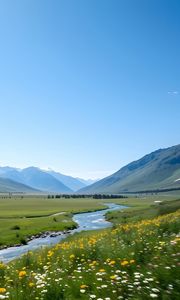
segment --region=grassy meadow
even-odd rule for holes
[[[180,227],[180,202],[179,197],[163,197],[163,195],[146,197],[112,200],[112,202],[121,203],[129,206],[129,208],[122,212],[112,212],[107,214],[107,218],[111,220],[114,224],[113,228],[96,231],[78,233],[64,241],[51,248],[47,248],[37,251],[28,253],[21,258],[10,263],[8,265],[0,264],[0,299],[21,300],[81,300],[93,299],[102,300],[110,300],[125,299],[142,300],[150,299],[175,300],[179,299],[180,285],[179,257],[180,249],[179,245],[180,239],[179,235]],[[85,209],[93,209],[93,200],[89,200],[89,206]],[[96,202],[97,207],[103,202]]]
[[[104,202],[111,202],[123,204],[129,206],[131,210],[146,209],[154,204],[155,199],[158,201],[164,199],[163,196],[144,196],[140,198],[134,197],[123,199],[103,199],[81,198],[73,199],[57,198],[50,199],[46,196],[42,197],[43,196],[19,196],[21,197],[13,196],[10,197],[6,196],[0,196],[0,248],[18,244],[24,244],[27,242],[28,238],[34,235],[48,231],[61,231],[70,229],[75,227],[76,225],[72,220],[72,214],[85,211],[91,211],[105,208]],[[170,201],[177,198],[174,196],[169,195],[165,197]],[[114,222],[115,218],[109,220]],[[59,215],[55,215],[56,213],[60,213]],[[119,212],[117,221],[119,218]]]
[[[77,225],[72,221],[72,213],[77,212],[87,211],[91,211],[99,209],[103,209],[105,207],[102,202],[92,199],[86,198],[88,199],[66,199],[62,198],[58,199],[49,199],[46,197],[0,197],[0,249],[7,245],[21,244],[26,243],[27,238],[34,235],[48,231],[61,231],[73,228]],[[53,216],[58,213],[62,213],[61,214]]]

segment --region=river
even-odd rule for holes
[[[105,203],[105,204],[108,208],[106,209],[93,212],[89,212],[74,214],[73,219],[78,225],[78,227],[77,228],[72,230],[68,233],[63,233],[54,237],[52,237],[49,235],[43,238],[44,237],[39,237],[29,241],[27,245],[24,245],[16,247],[11,247],[4,249],[0,250],[0,261],[6,263],[21,256],[23,254],[27,253],[28,251],[32,251],[42,247],[49,246],[56,244],[71,234],[82,231],[93,230],[101,229],[111,227],[112,225],[113,224],[105,220],[105,214],[110,211],[119,210],[126,208],[126,206],[124,206],[112,203]]]

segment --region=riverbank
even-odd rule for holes
[[[72,230],[68,230],[61,232],[55,232],[53,233],[48,231],[48,234],[38,234],[39,236],[33,238],[27,243],[23,245],[19,245],[11,247],[8,247],[4,249],[0,250],[0,261],[8,262],[9,261],[19,257],[23,254],[27,253],[28,251],[32,251],[39,248],[47,246],[51,246],[57,243],[71,235],[77,232],[106,228],[111,226],[111,223],[105,220],[105,212],[121,209],[125,209],[127,207],[111,203],[106,203],[109,208],[92,212],[86,212],[73,215],[73,221],[75,225]]]
[[[72,218],[73,214],[78,213],[106,210],[105,203],[111,202],[108,200],[96,200],[88,198],[80,199],[48,199],[44,197],[24,197],[23,199],[15,197],[10,197],[12,198],[0,199],[0,249],[21,245],[24,245],[33,238],[37,238],[46,235],[50,232],[54,233],[55,232],[66,232],[76,227],[76,222]],[[164,199],[171,201],[178,196],[165,195],[163,196],[154,195],[150,196],[144,195],[139,197],[122,199],[113,199],[113,203],[120,204],[131,207],[127,211],[127,215],[120,213],[112,214],[107,216],[107,220],[114,224],[119,221],[123,222],[129,215],[130,211],[147,209],[151,210],[151,206],[155,204],[155,202],[164,201]]]
[[[40,233],[44,233],[49,231],[56,232],[66,231],[72,228],[76,225],[71,216],[75,213],[87,211],[94,211],[100,209],[104,209],[104,204],[103,206],[102,201],[98,201],[93,199],[63,199],[65,198],[57,199],[49,199],[46,197],[24,197],[23,198],[19,197],[6,197],[5,199],[0,197],[0,247],[18,245],[27,243],[27,242],[31,236],[36,236]]]
[[[49,215],[42,216],[38,216],[38,218],[52,218],[53,216],[53,220],[54,222],[58,222],[62,221],[56,218],[60,216],[64,215],[63,221],[60,225],[56,224],[58,227],[54,230],[50,230],[51,227],[48,225],[49,226],[49,230],[41,232],[35,233],[29,236],[24,235],[26,236],[21,237],[20,242],[21,243],[5,245],[0,245],[0,250],[6,249],[12,247],[19,247],[23,245],[27,245],[28,243],[29,242],[35,239],[41,239],[51,237],[55,237],[68,234],[72,232],[74,229],[78,228],[78,224],[75,222],[75,218],[73,221],[73,214],[68,214],[65,212],[59,212]],[[82,214],[85,213],[85,214],[93,212],[103,211],[107,210],[108,206],[104,203],[102,203],[102,208],[104,205],[104,208],[92,209],[87,210],[80,212],[75,212],[74,215]],[[16,230],[16,236],[19,235],[20,226],[18,225],[14,225],[14,228],[12,225],[11,230]],[[31,217],[29,216],[27,217],[23,217],[23,220],[27,218],[28,219],[33,219],[37,220],[35,216]],[[68,221],[64,218],[69,216],[71,223],[72,224],[67,225]],[[59,225],[61,229],[62,228],[66,228],[66,230],[59,230]],[[3,220],[7,220],[7,218],[5,219],[0,219]],[[36,230],[37,232],[37,227]]]
[[[64,235],[67,234],[71,233],[72,230],[78,227],[79,226],[75,225],[74,226],[68,229],[69,230],[57,231],[49,231],[41,232],[39,233],[26,238],[23,243],[18,244],[14,244],[9,246],[6,245],[0,246],[0,250],[16,247],[21,247],[22,245],[26,245],[30,242],[32,241],[41,238],[39,239],[44,239],[49,237],[51,238],[60,236],[64,234]]]

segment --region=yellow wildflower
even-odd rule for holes
[[[0,294],[2,294],[6,292],[6,288],[0,288]]]
[[[2,263],[0,263],[0,269],[5,269],[7,267]]]
[[[49,249],[47,256],[49,259],[54,253],[54,252],[50,250]]]
[[[35,284],[33,282],[29,282],[29,287],[33,287]]]
[[[125,266],[129,264],[130,263],[126,260],[125,260],[121,262],[121,266]]]
[[[109,265],[114,265],[116,262],[113,260],[109,262]]]
[[[133,259],[131,260],[130,261],[131,264],[135,263],[135,260]]]
[[[19,274],[19,278],[24,278],[22,277],[26,276],[27,272],[26,274],[26,271],[20,271]]]
[[[100,269],[99,272],[101,273],[105,272],[105,269]]]
[[[110,276],[110,279],[115,280],[117,277],[117,275],[114,275]]]
[[[88,287],[88,286],[84,284],[79,287],[82,289],[84,289]]]

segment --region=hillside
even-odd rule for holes
[[[10,179],[4,178],[0,178],[0,193],[13,192],[21,192],[30,193],[34,193],[36,192],[37,194],[38,190],[36,189],[34,189],[26,185],[22,184],[18,182],[16,182]]]
[[[115,173],[83,189],[79,190],[79,193],[112,193],[133,192],[150,190],[159,189],[176,188],[180,188],[180,145],[179,145],[164,149],[160,149],[149,154],[144,156],[144,157],[125,166]]]

